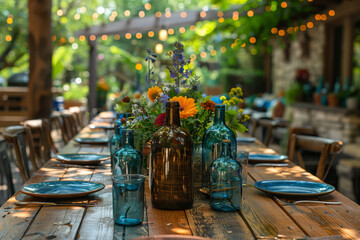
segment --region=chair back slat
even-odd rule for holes
[[[13,179],[10,163],[10,160],[8,155],[7,144],[5,140],[1,138],[0,143],[0,174],[1,180],[4,179],[6,180],[8,194],[8,198],[12,196],[15,192],[14,188]]]
[[[321,179],[324,180],[332,165],[334,158],[335,154],[341,152],[344,144],[340,141],[325,138],[310,136],[292,134],[289,146],[290,146],[289,153],[289,161],[295,161],[295,154],[297,157],[298,162],[299,160],[299,165],[305,168],[304,162],[301,156],[301,152],[304,150],[308,151],[321,153],[318,163],[316,171],[316,176]],[[329,161],[330,155],[333,155],[331,161]]]

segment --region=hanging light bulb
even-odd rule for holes
[[[159,38],[161,41],[165,41],[167,39],[168,35],[167,31],[164,29],[163,29],[159,31]]]
[[[155,47],[155,51],[157,54],[161,54],[163,51],[163,44],[159,43],[160,44],[156,44]]]

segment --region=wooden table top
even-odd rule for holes
[[[34,175],[27,181],[25,185],[41,182],[55,180],[85,180],[105,183],[106,188],[83,198],[62,200],[56,202],[95,202],[95,206],[88,207],[72,206],[14,206],[15,201],[45,201],[18,192],[1,207],[0,234],[0,239],[130,239],[143,236],[150,236],[168,234],[193,235],[207,237],[214,239],[301,239],[311,237],[324,237],[340,235],[345,239],[360,239],[360,206],[336,191],[330,194],[317,198],[318,200],[341,201],[342,205],[308,204],[288,205],[250,186],[244,188],[244,202],[240,212],[222,212],[211,210],[207,197],[196,191],[193,209],[178,211],[159,210],[152,207],[150,199],[150,193],[146,183],[146,212],[143,224],[131,227],[118,226],[113,223],[112,208],[112,184],[110,166],[109,161],[97,166],[87,166],[63,164],[55,160],[50,160]],[[320,181],[318,179],[298,166],[291,164],[287,167],[249,167],[248,178],[248,183],[252,184],[256,181],[268,179],[290,179]],[[61,153],[76,153],[80,152],[109,153],[107,145],[93,145],[79,144],[71,140]],[[270,149],[265,147],[259,142],[254,143],[242,143],[238,146],[238,150],[248,150],[254,153],[275,153]],[[79,134],[83,136],[90,136],[90,130],[86,128]]]

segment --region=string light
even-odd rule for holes
[[[80,13],[79,15],[78,13],[74,15],[74,19],[77,20],[81,19],[80,18]]]
[[[335,10],[329,10],[329,16],[335,16]]]
[[[167,39],[168,35],[167,31],[164,29],[163,29],[159,31],[159,38],[161,41],[165,41]]]
[[[76,40],[75,39],[74,37],[69,37],[69,42],[72,43]]]
[[[325,21],[326,19],[327,21],[327,17],[326,14],[321,14],[321,20]]]
[[[163,51],[163,44],[159,43],[160,44],[156,44],[155,47],[155,52],[159,54],[161,54]]]
[[[12,37],[10,35],[6,35],[5,40],[8,42],[12,40]]]
[[[137,63],[135,66],[135,69],[139,71],[142,69],[142,64],[141,63]]]
[[[184,27],[180,27],[179,30],[180,33],[185,33],[185,28]]]
[[[119,14],[115,11],[113,11],[111,15],[115,17],[119,16],[117,15]]]
[[[195,25],[191,25],[190,28],[191,31],[195,31],[196,26]]]
[[[158,11],[158,12],[155,13],[155,16],[158,18],[160,18],[162,14],[162,13]]]
[[[314,27],[312,26],[314,26],[312,22],[308,22],[307,24],[307,28],[311,28],[310,29]]]
[[[52,41],[56,41],[56,39],[57,39],[55,35],[52,36]]]
[[[224,12],[220,11],[217,13],[217,15],[219,18],[223,17],[223,13]]]
[[[201,12],[200,13],[200,17],[205,18],[207,14],[205,13],[207,12],[203,11]]]
[[[112,22],[116,19],[115,18],[112,14],[109,18],[109,21]]]
[[[170,28],[169,30],[168,28],[168,34],[170,35],[174,34],[174,29]]]
[[[246,43],[242,43],[241,46],[242,48],[246,46]]]
[[[165,13],[165,17],[170,18],[171,17],[171,13],[172,12],[168,11]]]
[[[114,37],[115,40],[119,40],[120,38],[120,34],[116,34]]]
[[[63,37],[61,37],[60,41],[61,43],[65,43],[66,41],[67,40]]]
[[[125,36],[126,39],[131,39],[132,36],[131,33],[126,33]]]
[[[7,19],[7,24],[9,24],[9,25],[13,23],[13,19],[9,17]]]
[[[151,5],[150,3],[146,3],[144,6],[146,10],[150,10],[152,6]]]
[[[252,42],[252,44],[256,43],[256,38],[255,37],[251,37],[249,40],[251,44]]]
[[[224,46],[220,48],[220,50],[223,54],[224,53],[227,51],[226,46],[225,48]]]
[[[185,12],[181,12],[180,16],[182,17],[180,18],[186,18],[187,17],[187,13]]]
[[[130,10],[125,10],[124,12],[124,16],[126,16],[126,17],[130,16],[131,13]]]
[[[144,11],[140,11],[138,15],[139,15],[140,18],[143,18],[145,16],[145,12]]]
[[[80,41],[84,41],[86,39],[84,35],[81,35],[79,38]]]
[[[63,10],[59,9],[58,11],[57,9],[57,14],[58,16],[62,16],[63,14]]]
[[[306,26],[305,25],[301,25],[300,27],[300,31],[306,31]]]
[[[285,35],[285,31],[282,29],[278,31],[279,36],[284,36]]]
[[[92,15],[92,19],[95,20],[98,18],[99,14],[97,13],[95,13]]]
[[[108,38],[108,36],[106,35],[102,35],[101,39],[104,41],[106,41]]]
[[[137,33],[136,36],[137,39],[141,39],[142,38],[142,34],[141,33]]]
[[[148,37],[152,37],[150,38],[154,37],[154,32],[153,31],[149,31],[148,33]]]
[[[281,7],[284,8],[286,8],[288,6],[286,2],[285,1],[281,3]]]
[[[224,17],[223,19],[222,17],[218,19],[219,24],[220,23],[224,22]]]
[[[197,58],[195,54],[191,54],[190,57],[192,61],[196,60],[196,58]]]
[[[299,29],[299,27],[297,26],[295,27],[294,28],[294,32],[297,32]]]
[[[201,52],[200,55],[201,58],[205,58],[207,56],[206,52]]]
[[[272,35],[273,34],[276,34],[278,31],[279,30],[275,27],[274,26],[271,30]]]
[[[250,9],[247,13],[248,18],[249,17],[253,17],[254,16],[254,12],[251,10]]]
[[[287,33],[292,34],[294,30],[294,28],[292,27],[290,27],[287,29]]]
[[[210,51],[210,55],[213,56],[217,55],[216,54],[216,49],[215,51],[214,49]]]
[[[87,11],[86,7],[81,7],[80,11],[82,12],[80,13],[85,13]]]
[[[92,35],[88,38],[92,41],[95,41],[96,40],[96,36],[94,35]]]
[[[316,14],[315,16],[315,20],[321,20],[321,14]]]
[[[267,5],[265,8],[265,9],[267,12],[271,11],[271,6]]]

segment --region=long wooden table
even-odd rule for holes
[[[311,237],[318,237],[341,236],[345,239],[360,239],[360,206],[336,191],[316,199],[331,201],[341,201],[342,205],[308,204],[286,204],[273,197],[262,192],[249,185],[244,190],[244,201],[241,211],[228,213],[215,211],[210,208],[209,199],[197,191],[193,208],[185,211],[170,211],[154,209],[151,204],[149,190],[146,184],[146,207],[144,223],[138,226],[128,227],[114,225],[112,214],[112,184],[110,166],[109,161],[97,166],[86,166],[63,164],[55,160],[50,160],[33,176],[25,184],[29,184],[53,180],[87,180],[105,183],[106,188],[83,198],[58,200],[58,202],[95,202],[95,206],[88,207],[70,206],[24,206],[18,207],[13,204],[17,201],[43,201],[18,192],[1,207],[0,228],[0,239],[130,239],[143,236],[151,236],[165,234],[195,235],[217,239],[307,239]],[[268,179],[291,179],[319,181],[318,179],[298,166],[291,163],[288,167],[249,167],[248,176],[248,183],[252,184],[256,181]],[[92,152],[97,153],[109,153],[107,145],[85,145],[71,141],[60,153]],[[273,153],[274,151],[264,146],[260,142],[239,144],[238,149],[247,150],[254,153]],[[90,128],[84,128],[79,135],[86,136],[92,136]]]

